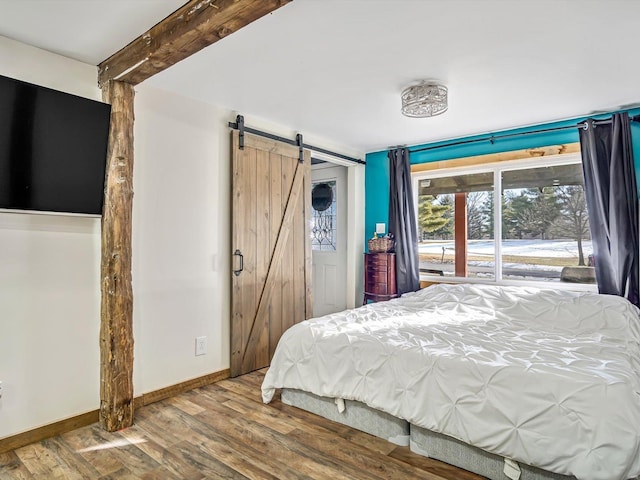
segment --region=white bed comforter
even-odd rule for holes
[[[281,338],[262,387],[263,402],[270,403],[276,388],[296,388],[322,396],[356,400],[436,432],[443,433],[493,453],[562,474],[574,475],[579,479],[605,480],[626,479],[640,474],[640,333],[638,310],[623,298],[589,293],[573,293],[530,288],[469,285],[438,285],[395,299],[305,321],[290,328]]]

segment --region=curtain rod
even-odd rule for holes
[[[496,139],[502,139],[529,135],[543,133],[581,128],[586,129],[587,123],[585,122],[580,122],[575,125],[534,130],[525,132],[521,132],[509,134],[501,134],[491,135],[487,137],[450,142],[444,144],[413,149],[409,148],[409,152],[412,153],[462,145],[488,141],[493,144]],[[594,125],[599,125],[610,124],[612,120],[610,119],[594,120]],[[630,117],[630,121],[640,122],[640,115]]]
[[[235,122],[228,122],[228,126],[233,129],[239,130],[242,138],[245,132],[289,144],[295,146],[300,146],[297,140],[293,140],[266,132],[256,129],[244,126],[244,118],[242,115],[238,115]],[[365,161],[326,149],[308,144],[302,142],[301,147],[314,151],[359,164],[366,164]],[[241,140],[241,145],[243,145],[243,140]],[[297,136],[301,138],[301,134]]]

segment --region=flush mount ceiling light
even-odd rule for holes
[[[401,93],[402,105],[402,112],[405,116],[417,118],[421,118],[435,116],[444,113],[448,107],[448,91],[446,86],[430,82],[422,82],[422,83],[408,87]]]

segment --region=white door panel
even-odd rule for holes
[[[347,271],[347,251],[346,247],[347,223],[347,176],[346,167],[328,164],[312,165],[312,185],[321,182],[328,182],[335,181],[336,222],[335,250],[312,250],[313,274],[313,287],[314,317],[345,310],[347,301],[346,283]],[[312,208],[312,217],[314,212]]]

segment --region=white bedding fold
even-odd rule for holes
[[[289,329],[281,339],[262,386],[263,400],[268,404],[277,388],[296,388],[322,396],[356,400],[426,428],[443,433],[496,454],[545,469],[587,480],[625,479],[640,474],[640,380],[640,332],[637,308],[619,297],[528,288],[469,285],[438,285],[392,300],[302,322]]]

